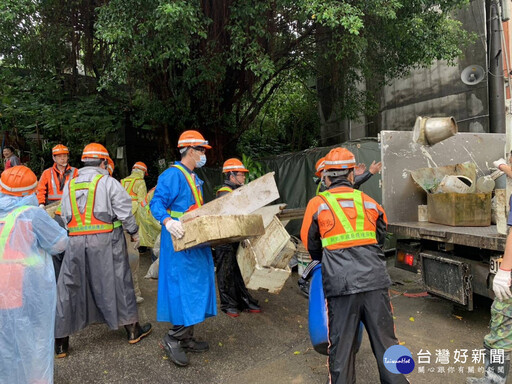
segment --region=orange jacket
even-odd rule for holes
[[[339,241],[331,240],[331,245],[321,244],[325,240],[331,238],[335,240],[336,236],[342,237],[347,233],[339,217],[334,213],[328,200],[324,196],[319,195],[310,200],[307,206],[301,231],[301,238],[307,250],[317,250],[321,252],[321,248],[326,248],[332,250],[372,244],[378,244],[380,235],[377,226],[377,222],[380,215],[385,226],[388,222],[384,211],[378,203],[366,194],[361,193],[364,218],[362,222],[362,227],[357,232],[356,218],[358,217],[354,200],[349,198],[345,199],[337,199],[339,206],[345,215],[354,232],[376,233],[374,237],[362,236],[354,236],[343,241]],[[328,190],[332,195],[341,194],[354,193],[354,189],[347,186],[340,186]]]
[[[37,189],[37,196],[39,204],[46,204],[60,200],[62,196],[62,191],[66,182],[78,175],[78,169],[67,165],[66,169],[62,172],[58,169],[56,163],[50,168],[46,169],[42,174]]]

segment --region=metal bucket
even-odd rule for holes
[[[458,127],[454,117],[424,117],[418,116],[415,123],[413,133],[413,141],[422,145],[427,145],[431,146],[452,136],[458,132]]]

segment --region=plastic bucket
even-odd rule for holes
[[[328,334],[328,324],[326,302],[323,289],[321,266],[321,263],[313,268],[312,273],[311,271],[312,276],[310,284],[309,299],[309,306],[308,323],[311,342],[315,350],[319,353],[326,355],[328,355],[328,347],[329,343]],[[362,340],[363,329],[364,327],[361,321],[358,330],[356,345],[356,352],[359,350]]]
[[[469,178],[465,176],[459,175],[445,175],[435,192],[436,193],[469,193],[473,185],[473,181]]]
[[[308,252],[302,252],[298,251],[300,252],[296,252],[298,272],[299,275],[302,275],[304,271],[311,261],[311,258]]]

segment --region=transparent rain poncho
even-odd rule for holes
[[[55,273],[50,255],[64,252],[68,243],[67,233],[41,208],[37,208],[38,202],[36,196],[16,197],[0,193],[0,383],[53,383],[54,331],[56,300],[56,290]],[[20,211],[13,222],[11,213],[21,207],[30,207]]]
[[[143,246],[153,248],[158,235],[160,235],[161,229],[162,228],[159,222],[153,217],[151,212],[149,208],[149,204],[152,198],[154,193],[154,189],[148,193],[146,199],[144,200],[145,206],[140,206],[136,213],[136,219],[139,226],[140,245]]]

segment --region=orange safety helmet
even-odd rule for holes
[[[321,157],[316,163],[315,168],[316,171],[314,176],[321,177],[322,171],[324,170],[325,162],[325,157]]]
[[[355,157],[347,148],[338,147],[333,149],[327,154],[325,158],[324,171],[333,169],[344,170],[355,168],[356,164]]]
[[[224,162],[222,171],[223,173],[234,172],[249,172],[249,170],[245,168],[245,167],[242,162],[238,159],[234,158],[230,158]]]
[[[19,165],[8,169],[3,172],[0,177],[0,192],[6,194],[16,196],[25,196],[36,192],[37,184],[38,186],[37,178],[33,171],[29,168],[23,165]]]
[[[191,147],[197,146],[207,148],[205,149],[209,149],[212,147],[208,143],[200,133],[194,130],[187,130],[182,133],[179,138],[178,143],[178,148]]]
[[[144,171],[146,177],[147,175],[148,177],[147,165],[146,167],[145,163],[138,161],[140,162],[137,162],[133,165],[132,170],[134,169],[138,169]]]
[[[109,154],[106,148],[102,145],[98,143],[91,143],[87,145],[86,145],[83,151],[81,159],[83,161],[86,159],[107,159],[109,158]]]
[[[107,160],[108,162],[108,166],[107,170],[108,170],[110,177],[111,175],[112,177],[115,166],[114,162],[109,156]]]
[[[69,148],[61,144],[57,144],[56,146],[52,148],[52,156],[66,154],[70,155],[69,154]]]

